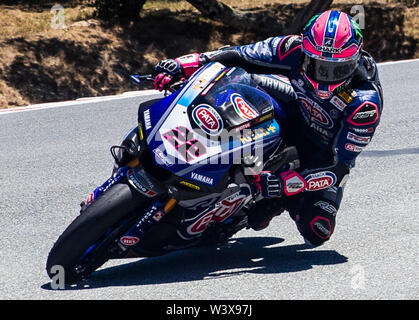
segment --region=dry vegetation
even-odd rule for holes
[[[78,97],[114,94],[133,89],[127,81],[128,74],[135,72],[149,73],[161,58],[177,56],[188,52],[211,50],[226,44],[243,44],[260,40],[271,35],[236,30],[200,17],[199,13],[185,1],[149,0],[144,7],[138,22],[124,27],[110,27],[102,24],[93,18],[93,8],[88,6],[77,6],[74,1],[62,1],[65,8],[65,20],[66,28],[56,31],[51,28],[51,3],[35,6],[28,1],[18,5],[0,5],[0,107],[20,106],[35,103],[73,99]],[[395,1],[382,0],[378,1],[361,1],[365,8],[367,28],[365,34],[367,49],[380,61],[419,57],[417,47],[418,37],[418,7],[415,1],[409,0],[414,5],[408,7]],[[230,0],[222,0],[229,5],[241,9],[255,10],[269,7],[286,20],[291,19],[295,12],[308,1]],[[349,12],[353,1],[342,0],[333,2],[333,7]]]

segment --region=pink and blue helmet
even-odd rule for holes
[[[309,83],[313,86],[316,91],[331,94],[337,88],[345,84],[350,79],[358,65],[363,41],[363,37],[358,25],[350,16],[342,12],[330,10],[315,16],[308,22],[303,31],[303,39],[302,48],[304,53],[303,63],[302,67],[304,76]]]

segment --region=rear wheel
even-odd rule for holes
[[[86,208],[81,213],[67,228],[58,239],[51,250],[48,257],[46,267],[48,275],[52,278],[55,274],[56,266],[60,267],[64,269],[65,283],[70,284],[81,280],[108,260],[109,254],[107,250],[110,244],[122,233],[126,231],[120,221],[135,221],[136,216],[141,213],[140,206],[148,200],[130,187],[129,183],[123,182],[113,186]],[[126,228],[132,226],[127,224]]]

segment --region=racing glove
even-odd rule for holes
[[[254,177],[254,183],[261,195],[265,198],[277,198],[285,196],[291,196],[303,192],[306,188],[306,182],[304,178],[299,175],[296,171],[292,170],[288,170],[277,175],[269,171],[263,171],[259,174]]]
[[[284,192],[283,189],[283,183],[281,178],[270,172],[261,172],[260,177],[261,193],[264,198],[277,198],[282,196]]]
[[[174,83],[179,82],[184,82],[199,68],[200,56],[197,52],[192,54],[187,55],[173,59],[166,59],[157,64],[155,68],[156,75],[154,81],[154,89],[161,91],[169,89]]]

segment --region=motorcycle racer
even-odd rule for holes
[[[174,59],[163,60],[156,66],[155,89],[165,90],[174,82],[186,80],[201,66],[211,62],[219,62],[229,67],[240,67],[251,73],[254,81],[286,107],[287,120],[283,125],[286,144],[296,146],[299,156],[300,168],[285,172],[263,172],[254,179],[264,198],[251,208],[249,214],[249,226],[256,230],[265,229],[272,218],[287,210],[306,242],[314,246],[320,245],[330,238],[335,229],[336,217],[343,195],[343,191],[351,170],[355,165],[356,158],[370,142],[379,123],[383,106],[382,91],[375,61],[363,48],[363,36],[356,22],[348,14],[338,11],[327,11],[313,17],[304,28],[302,35],[275,36],[253,44],[238,46],[228,46],[212,52],[194,53]]]

